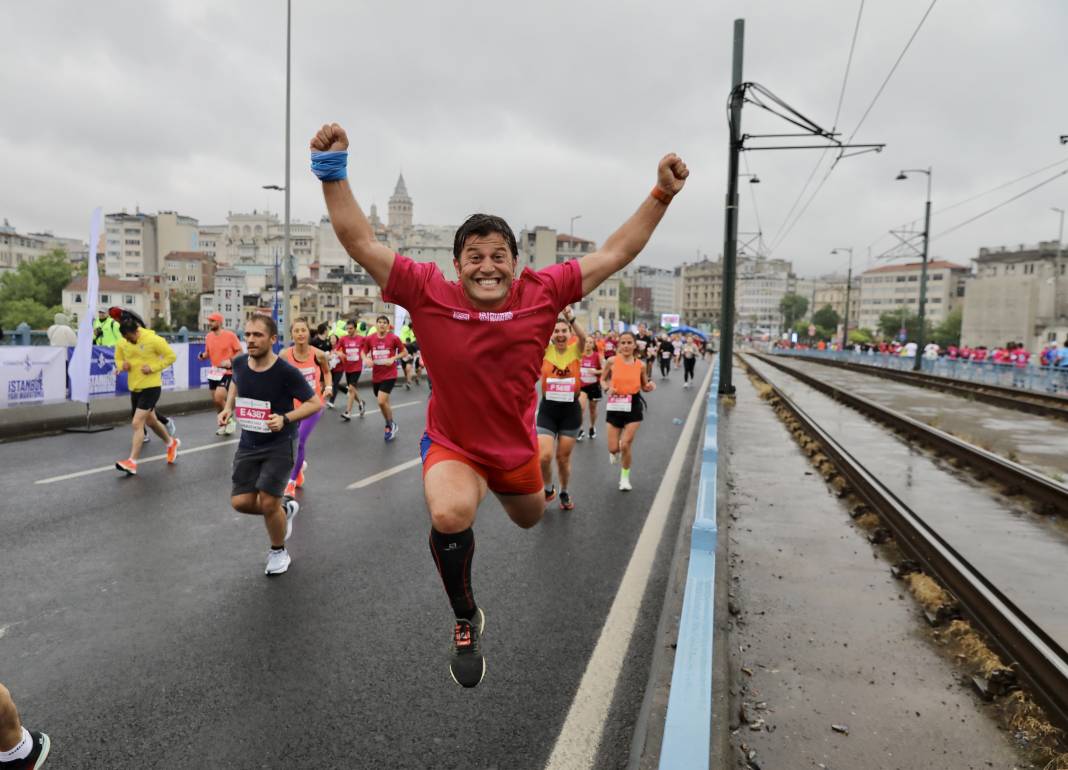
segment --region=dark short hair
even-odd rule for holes
[[[263,324],[267,331],[269,336],[277,336],[278,332],[277,325],[273,317],[263,313],[253,313],[249,319],[248,323],[257,322]]]
[[[512,230],[505,220],[499,216],[477,213],[468,218],[456,231],[453,248],[454,258],[459,261],[461,253],[467,240],[470,236],[477,236],[484,237],[494,233],[503,236],[510,249],[514,260],[518,255],[518,249],[516,239]]]
[[[387,324],[390,323],[390,319],[385,315],[378,315],[376,318],[376,324],[378,321],[382,321],[384,320]]]
[[[132,318],[127,317],[122,320],[119,325],[119,331],[122,336],[135,332],[141,326]]]

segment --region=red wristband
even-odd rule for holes
[[[666,205],[670,204],[673,197],[673,195],[657,185],[652,190],[650,194],[652,197]]]

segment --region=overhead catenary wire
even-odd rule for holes
[[[850,144],[855,137],[877,103],[917,36],[938,0],[932,0],[868,106],[850,135],[844,144]],[[787,228],[778,235],[772,246],[773,251],[781,245],[796,226],[820,191],[843,156],[843,150],[840,150],[838,155],[808,200]],[[815,173],[814,169],[809,181]]]
[[[1017,200],[1063,176],[1068,175],[1068,169],[1065,169],[1039,183],[988,209],[933,236],[931,240],[936,240],[942,237],[958,230]]]
[[[1061,177],[1068,175],[1068,169],[1065,169],[1035,185],[978,214],[932,236],[931,241],[939,239],[962,228],[1039,189]],[[891,253],[900,248],[902,244],[895,245],[878,255],[873,259],[895,258]]]
[[[854,54],[864,8],[865,0],[860,0],[857,17],[851,41],[848,55],[831,132],[833,134],[836,130],[843,103]],[[824,150],[820,155],[797,197],[794,201],[772,239],[772,251],[780,241],[779,236],[800,202],[812,181],[815,175],[826,156],[828,150]]]
[[[932,210],[932,214],[937,215],[954,209],[1012,185],[1055,167],[1068,163],[1068,157],[1046,165],[1010,180],[999,184],[993,187],[949,205]],[[873,247],[890,235],[890,231],[885,231],[869,244],[868,249]],[[897,229],[914,228],[919,221],[915,219],[908,223],[900,224]]]

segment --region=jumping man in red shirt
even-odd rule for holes
[[[471,579],[474,538],[472,528],[478,507],[488,490],[495,493],[510,518],[522,529],[539,523],[546,507],[534,428],[535,388],[549,335],[562,308],[579,300],[633,260],[644,247],[675,194],[682,190],[689,172],[682,159],[671,153],[659,161],[656,185],[637,210],[596,252],[537,271],[524,269],[518,278],[516,237],[503,218],[482,214],[473,215],[458,230],[454,239],[454,267],[459,281],[447,281],[434,263],[420,263],[397,254],[377,240],[348,183],[346,170],[348,138],[337,123],[323,126],[311,140],[313,172],[321,179],[329,216],[341,245],[381,285],[383,300],[406,307],[419,331],[421,352],[435,380],[427,411],[427,429],[422,441],[424,491],[431,519],[430,547],[455,616],[449,672],[458,684],[472,688],[481,682],[486,668],[480,645],[486,616],[474,600]],[[492,372],[481,366],[456,365],[461,360],[493,362]]]
[[[399,338],[390,331],[390,322],[388,317],[381,315],[376,318],[376,331],[363,339],[361,350],[367,364],[372,365],[372,385],[381,413],[385,420],[385,441],[390,442],[396,437],[398,428],[394,420],[390,402],[390,395],[396,383],[397,369],[396,362],[406,351]]]

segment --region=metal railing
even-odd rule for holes
[[[922,359],[921,370],[925,373],[973,383],[1029,390],[1041,393],[1068,393],[1068,367],[1039,366],[1033,360],[1024,366],[998,363],[991,361],[976,361],[939,357]],[[910,357],[872,352],[837,351],[808,349],[775,348],[770,350],[771,354],[824,359],[912,372],[914,359]]]
[[[4,335],[0,345],[25,346],[49,346],[47,331],[33,330],[23,323],[13,330],[4,330]],[[199,331],[188,331],[184,327],[177,332],[156,332],[169,343],[203,342],[205,338],[205,332]],[[77,334],[77,328],[73,329]]]

